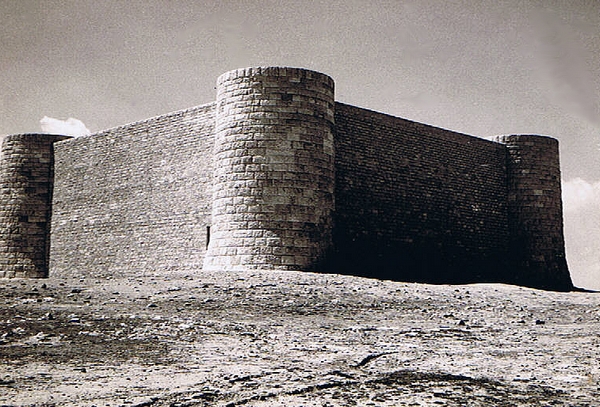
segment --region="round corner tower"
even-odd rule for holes
[[[566,261],[563,228],[563,215],[558,140],[550,137],[537,135],[509,135],[496,137],[498,141],[506,145],[508,153],[507,160],[509,242],[509,258],[515,273],[513,279],[515,283],[538,288],[557,290],[569,290],[573,288]]]
[[[332,244],[332,213],[334,209],[334,82],[330,77],[321,73],[299,68],[264,67],[239,69],[225,73],[218,78],[214,156],[215,160],[215,172],[210,240],[203,268],[211,270],[275,269],[284,270],[318,270],[324,262]]]
[[[7,136],[2,140],[0,162],[0,277],[11,277],[43,278],[48,276],[49,237],[54,173],[54,156],[53,143],[70,138],[66,136],[43,134],[19,134]]]

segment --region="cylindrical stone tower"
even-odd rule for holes
[[[514,272],[514,282],[521,285],[554,290],[569,290],[573,288],[566,261],[563,228],[563,218],[558,141],[551,137],[532,135],[510,135],[497,137],[497,141],[505,144],[507,148],[508,215],[510,239],[509,246],[509,256]]]
[[[0,161],[0,277],[19,277],[40,278],[48,276],[49,235],[53,182],[54,162],[53,143],[71,137],[65,136],[42,134],[7,135],[2,141]]]
[[[332,244],[332,212],[334,208],[334,157],[333,136],[334,114],[334,82],[330,77],[317,72],[296,68],[265,67],[234,70],[221,75],[217,82],[217,98],[215,154],[215,179],[210,240],[203,268],[212,270],[275,269],[284,270],[318,270],[325,260]]]

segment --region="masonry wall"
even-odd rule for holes
[[[564,244],[560,170],[558,141],[550,137],[531,135],[498,136],[497,140],[505,144],[507,149],[508,207],[510,239],[509,249],[511,265],[510,269],[515,274],[511,280],[520,285],[559,290],[572,287],[565,256]]]
[[[56,145],[56,180],[54,193],[50,267],[52,275],[111,275],[121,273],[143,276],[146,271],[165,271],[172,269],[201,268],[207,244],[207,227],[210,221],[213,167],[214,121],[214,104],[209,104],[112,129],[90,136],[62,142]]]
[[[324,262],[332,243],[332,214],[334,207],[334,148],[333,134],[334,82],[328,75],[297,68],[266,67],[234,70],[221,75],[217,82],[217,103],[215,149],[215,185],[213,199],[211,238],[204,269],[223,270],[246,269],[323,270]]]
[[[507,204],[506,149],[504,145],[336,102],[336,202],[334,243],[337,251],[332,267],[340,272],[369,275],[407,281],[452,282],[505,280],[509,239]]]
[[[184,270],[290,269],[337,272],[406,281],[445,283],[496,281],[556,289],[572,289],[564,254],[557,140],[536,136],[509,136],[493,142],[332,101],[334,81],[325,74],[298,68],[244,68],[223,74],[217,82],[217,102],[54,144],[55,174],[50,247],[50,275],[109,276],[123,272],[143,278],[145,272],[164,272],[171,269]],[[17,213],[9,192],[0,211],[10,231],[19,229],[24,216]],[[30,245],[20,243],[11,250],[6,242],[21,234],[0,235],[2,262],[13,262],[13,250],[26,258]],[[21,162],[18,141],[0,166],[3,187],[7,185],[12,161]],[[24,185],[23,202],[36,202],[37,189]],[[47,251],[34,249],[36,260],[47,258]],[[35,216],[30,220],[41,232],[43,224]],[[39,157],[35,145],[31,146],[32,157]],[[14,191],[23,186],[16,182]]]
[[[53,185],[53,165],[54,159],[53,144],[57,141],[66,139],[69,137],[44,134],[23,134],[6,136],[2,141],[0,159],[0,277],[17,277],[40,278],[48,276],[49,227],[51,216],[51,201]]]

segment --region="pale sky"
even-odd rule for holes
[[[40,132],[40,120],[45,116],[62,119],[79,118],[92,132],[215,100],[215,79],[223,72],[240,67],[278,65],[310,68],[332,76],[336,83],[336,100],[476,136],[521,133],[550,135],[560,140],[565,199],[565,215],[568,259],[574,281],[579,286],[600,289],[600,1],[596,0],[480,0],[333,1],[123,0],[0,0],[0,134]]]

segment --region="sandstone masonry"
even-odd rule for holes
[[[26,134],[6,136],[2,141],[0,167],[0,277],[47,277],[48,271],[49,239],[53,182],[53,146],[55,142],[70,138],[64,136]]]
[[[227,270],[262,268],[297,270],[314,270],[319,268],[332,244],[332,216],[334,209],[334,109],[333,80],[326,75],[301,69],[279,68],[249,68],[226,73],[217,80],[217,98],[214,187],[213,192],[211,238],[204,266],[208,269]]]
[[[218,77],[216,102],[73,139],[44,135],[7,136],[2,146],[0,215],[3,221],[0,233],[0,276],[102,275],[151,272],[201,268],[233,272],[244,269],[306,270],[355,274],[396,280],[441,283],[495,281],[561,290],[573,288],[565,259],[557,140],[545,136],[513,135],[490,141],[335,102],[333,80],[324,74],[299,68],[264,67],[239,69]]]

